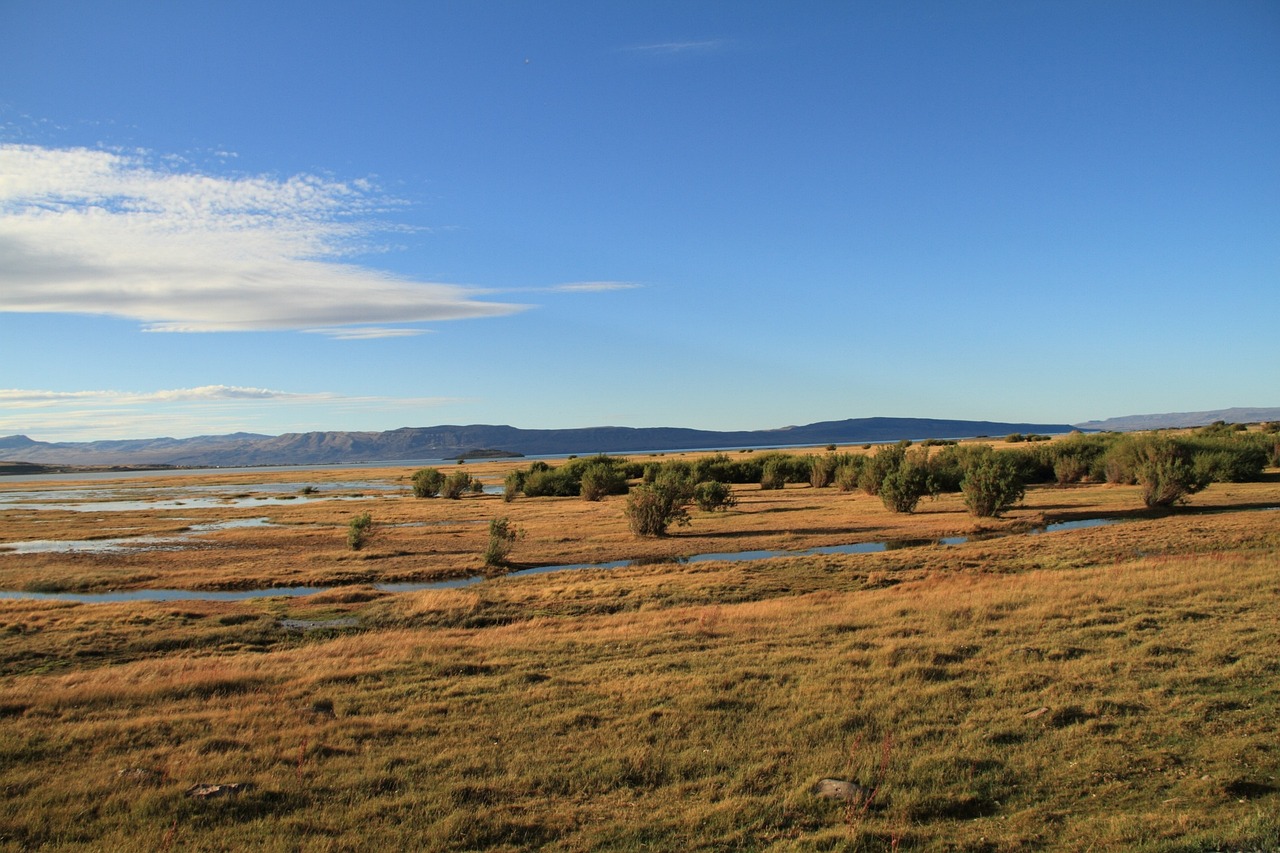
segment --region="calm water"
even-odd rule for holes
[[[232,601],[281,596],[304,596],[327,591],[333,587],[280,587],[245,591],[159,590],[155,589],[100,593],[39,593],[0,591],[0,599],[33,599],[88,603],[195,600]],[[674,564],[691,564],[703,562],[740,562],[768,559],[839,554],[858,554],[875,553],[904,548],[957,545],[969,541],[970,537],[957,536],[931,540],[891,540],[818,547],[801,550],[759,550],[735,552],[712,552],[664,561]],[[562,571],[585,570],[604,570],[644,565],[653,561],[621,560],[609,562],[548,565],[509,573],[501,577],[518,577]],[[452,580],[421,583],[375,584],[377,590],[394,593],[463,588],[487,580],[485,576],[478,575]],[[1104,526],[1119,522],[1115,518],[1094,518],[1052,524],[1020,534],[1001,535],[1029,535]]]

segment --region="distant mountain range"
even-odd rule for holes
[[[1203,426],[1219,421],[1230,423],[1251,423],[1280,421],[1280,408],[1231,408],[1210,411],[1136,415],[1084,422],[1075,426],[1083,430],[1131,431],[1168,428],[1181,428]]]
[[[972,437],[980,435],[1003,436],[1013,432],[1052,434],[1070,432],[1072,425],[904,418],[863,418],[753,431],[710,431],[697,429],[602,427],[555,430],[530,430],[506,426],[478,425],[405,428],[382,432],[310,432],[272,436],[244,433],[176,439],[166,438],[80,442],[41,442],[19,435],[0,438],[0,460],[68,466],[140,466],[155,465],[209,467],[342,463],[476,457],[490,450],[522,455],[587,454],[599,452],[628,453],[676,450],[863,443],[911,439]]]
[[[843,444],[934,438],[998,437],[1014,433],[1062,434],[1076,429],[1125,431],[1198,426],[1221,420],[1233,423],[1280,421],[1280,408],[1234,408],[1215,411],[1126,416],[1072,425],[908,418],[860,418],[754,431],[714,431],[678,428],[601,427],[555,430],[534,430],[494,425],[447,425],[376,432],[324,431],[273,436],[247,433],[191,437],[79,442],[44,442],[17,435],[0,438],[0,461],[59,466],[128,466],[239,467],[246,466],[408,461],[500,455],[539,455],[658,452],[675,450]],[[0,468],[0,472],[24,470],[12,465]]]

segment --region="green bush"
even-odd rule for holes
[[[952,493],[960,491],[960,486],[966,466],[974,451],[974,446],[953,446],[945,446],[942,451],[931,457],[928,461],[930,484],[931,494]]]
[[[517,495],[523,490],[525,478],[525,472],[518,470],[509,471],[504,480],[504,485],[503,498],[504,502],[509,502],[514,501]]]
[[[524,477],[523,490],[524,494],[529,497],[565,497],[578,496],[580,488],[580,482],[574,479],[571,472],[561,469],[554,469],[544,463],[544,467],[535,470],[531,467]]]
[[[693,499],[700,510],[707,511],[726,510],[736,505],[737,501],[729,485],[713,480],[698,483],[693,492]]]
[[[786,479],[786,470],[783,461],[777,457],[772,457],[767,460],[762,467],[760,486],[762,490],[780,490],[785,487]]]
[[[986,446],[982,446],[986,452],[976,452],[969,460],[961,487],[964,501],[970,512],[977,517],[996,517],[1022,500],[1026,491],[1025,481],[1021,478],[1016,461],[1007,452],[997,452]]]
[[[507,518],[498,518],[490,520],[488,532],[488,542],[483,556],[485,566],[493,568],[502,567],[507,565],[509,555],[516,540],[523,535],[523,531],[511,524]]]
[[[1074,455],[1060,455],[1054,460],[1053,467],[1056,482],[1060,485],[1080,483],[1089,475],[1089,464],[1084,458]]]
[[[463,494],[472,488],[473,480],[470,474],[465,471],[456,471],[446,477],[440,491],[441,495],[446,498],[455,500],[460,499]]]
[[[888,472],[880,482],[878,493],[887,509],[900,513],[910,513],[914,511],[922,497],[929,492],[929,473],[927,465],[918,457],[904,459],[898,467]]]
[[[829,454],[822,456],[815,456],[811,458],[809,482],[813,488],[826,488],[833,483],[837,460],[834,454]]]
[[[1189,496],[1203,489],[1209,482],[1206,470],[1197,470],[1188,444],[1163,435],[1153,434],[1130,436],[1118,445],[1110,460],[1118,477],[1126,477],[1141,486],[1144,503],[1149,507],[1166,507],[1186,501]],[[1109,468],[1109,479],[1113,472]]]
[[[636,535],[656,537],[666,535],[671,524],[688,525],[689,518],[686,506],[693,492],[686,482],[676,477],[659,477],[655,482],[638,486],[630,490],[626,500],[625,511],[631,529]]]
[[[834,483],[841,492],[850,492],[858,489],[859,477],[863,468],[861,464],[850,462],[846,462],[838,466],[834,474]]]
[[[903,465],[910,442],[899,442],[892,445],[882,445],[863,465],[859,480],[859,485],[868,495],[879,495],[883,482],[888,475]]]
[[[627,482],[623,469],[610,463],[598,462],[582,469],[580,477],[580,493],[583,498],[589,501],[598,501],[609,495],[625,494],[627,490]]]
[[[735,483],[742,484],[759,482],[762,474],[762,464],[760,459],[753,458],[736,461],[725,454],[720,453],[697,459],[693,465],[693,478],[696,482],[713,481],[729,484]]]
[[[1269,454],[1264,445],[1255,439],[1236,433],[1228,433],[1230,437],[1214,438],[1191,438],[1185,442],[1192,455],[1194,467],[1209,482],[1253,482],[1260,479],[1269,461]]]
[[[348,546],[352,550],[359,550],[365,546],[373,534],[373,522],[370,513],[366,512],[352,518],[348,524],[347,537]]]
[[[430,498],[438,496],[445,480],[445,475],[435,468],[424,468],[415,472],[412,477],[412,485],[414,496],[418,498]]]

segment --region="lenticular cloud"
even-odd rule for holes
[[[152,331],[335,330],[368,324],[422,322],[507,315],[524,306],[478,301],[476,292],[458,285],[416,282],[341,260],[362,248],[378,228],[373,218],[386,204],[366,182],[339,182],[306,175],[289,178],[224,177],[168,171],[152,166],[144,155],[85,149],[52,149],[23,145],[0,145],[0,311],[102,314],[136,319]]]

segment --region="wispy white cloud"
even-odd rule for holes
[[[98,314],[137,319],[150,331],[185,332],[330,329],[388,323],[402,324],[509,315],[526,306],[481,300],[482,291],[453,284],[416,281],[343,261],[346,256],[375,248],[379,213],[394,205],[366,181],[339,181],[308,175],[287,178],[214,176],[183,169],[183,164],[160,167],[145,153],[0,144],[0,311]]]
[[[365,340],[396,337],[406,337],[427,334],[430,330],[415,328],[403,328],[372,326],[355,326],[351,327],[320,328],[303,330],[309,333],[320,334],[342,340]]]
[[[281,432],[280,424],[288,424],[287,430],[330,429],[350,418],[381,420],[391,415],[403,418],[406,425],[422,418],[425,411],[465,401],[450,397],[349,396],[326,391],[305,393],[224,385],[150,391],[94,390],[72,391],[0,389],[0,435],[20,433],[44,440],[78,440],[112,438],[135,438],[158,435],[189,435],[239,431]]]
[[[298,394],[267,389],[220,385],[211,385],[184,389],[161,390],[149,392],[134,392],[110,390],[74,391],[59,391],[12,389],[0,389],[0,404],[10,407],[27,407],[69,404],[92,404],[137,405],[151,403],[240,400],[300,400],[333,399],[333,394]]]
[[[639,284],[617,281],[596,281],[592,282],[585,282],[567,283],[551,286],[545,289],[551,292],[566,292],[571,293],[594,292],[603,292],[633,289],[640,288]]]
[[[654,55],[664,54],[666,55],[688,53],[704,53],[719,50],[726,46],[728,42],[723,39],[706,39],[704,40],[694,40],[674,41],[636,45],[626,48],[631,52]]]

